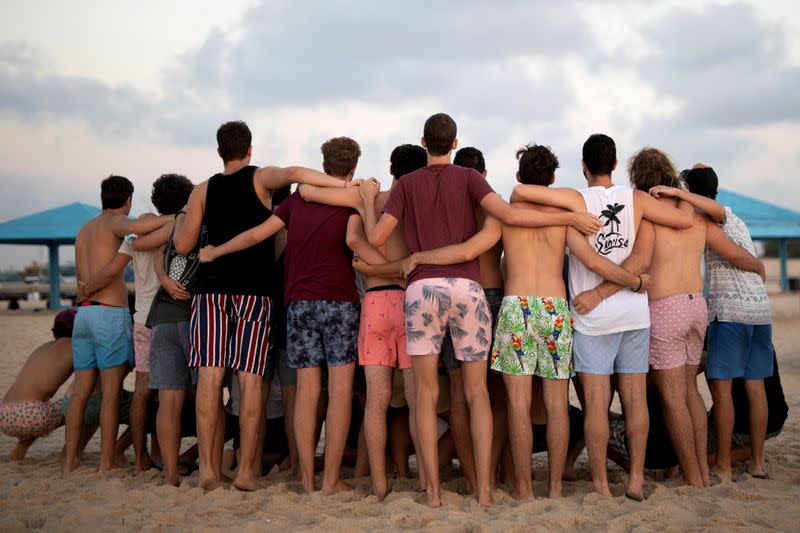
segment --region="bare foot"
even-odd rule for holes
[[[205,491],[209,491],[214,489],[218,487],[221,483],[220,479],[211,472],[205,472],[202,467],[199,472],[198,485],[201,488]]]
[[[573,465],[566,466],[562,475],[562,481],[577,481],[577,475]]]
[[[758,479],[770,479],[763,466],[757,468],[757,467],[752,464],[748,464],[746,471],[751,477]]]
[[[150,470],[153,466],[151,460],[149,456],[146,455],[140,459],[137,459],[134,471],[134,475],[137,475],[145,471]]]
[[[645,498],[643,492],[640,490],[639,492],[635,492],[629,489],[627,489],[625,495],[628,498],[635,501],[640,502],[644,501]]]
[[[440,497],[438,494],[434,496],[433,494],[426,491],[426,493],[419,496],[414,500],[418,503],[426,505],[433,508],[437,508],[441,507],[441,502]]]
[[[493,503],[493,499],[491,493],[488,489],[484,491],[480,491],[476,498],[480,506],[485,507],[490,507]]]
[[[255,477],[251,471],[248,472],[240,470],[237,474],[236,478],[233,482],[233,486],[238,490],[246,492],[251,492],[256,490],[259,488]]]
[[[9,456],[9,460],[14,461],[18,461],[24,459],[27,451],[34,441],[34,439],[28,439],[24,440],[20,439],[14,449],[10,452]]]
[[[330,495],[335,494],[341,492],[354,490],[354,487],[350,484],[342,480],[338,480],[334,485],[330,486],[323,485],[322,489],[322,493],[326,495]]]
[[[607,485],[601,486],[597,486],[596,484],[593,488],[594,492],[598,494],[603,497],[609,498],[613,497],[613,496],[609,489]]]
[[[80,461],[76,460],[72,462],[65,462],[65,464],[63,468],[63,475],[66,476],[75,470],[80,466]]]
[[[520,490],[518,486],[511,492],[510,496],[516,500],[527,500],[533,498],[533,492],[531,488],[527,488]]]
[[[378,501],[379,502],[383,502],[391,491],[387,488],[385,489],[380,491],[374,488],[374,492]]]
[[[642,501],[645,499],[644,496],[643,486],[644,482],[643,476],[635,475],[629,475],[628,484],[626,490],[626,496],[631,499],[637,501]]]
[[[561,498],[563,496],[562,489],[561,485],[560,484],[556,486],[550,486],[548,489],[548,495],[547,497],[551,499]]]
[[[724,469],[717,466],[711,467],[711,474],[716,476],[720,478],[721,482],[732,481],[733,476],[732,475],[732,471],[730,468]]]

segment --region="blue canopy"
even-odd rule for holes
[[[0,244],[29,245],[44,245],[48,247],[49,255],[50,286],[48,304],[48,308],[55,309],[60,308],[60,298],[59,253],[58,246],[63,245],[69,245],[74,244],[77,235],[83,225],[102,211],[98,207],[76,202],[59,207],[11,220],[0,224]]]
[[[730,207],[735,214],[746,223],[753,239],[760,240],[800,239],[800,213],[726,190],[719,190],[717,200],[721,204]]]

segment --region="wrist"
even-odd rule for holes
[[[631,286],[631,290],[636,293],[638,293],[641,291],[643,284],[643,279],[641,275],[637,275],[636,277],[638,278]]]

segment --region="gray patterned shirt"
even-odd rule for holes
[[[732,265],[711,249],[706,249],[705,260],[707,280],[709,321],[734,322],[753,325],[771,324],[771,313],[769,301],[764,284],[758,274],[741,270]],[[721,227],[725,234],[734,242],[755,255],[755,250],[748,230],[744,222],[731,212],[731,208],[725,207],[727,216]]]

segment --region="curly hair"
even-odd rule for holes
[[[323,155],[323,169],[325,173],[335,177],[344,177],[354,170],[357,165],[361,152],[360,147],[356,141],[347,137],[337,137],[326,141],[321,147],[321,151]]]
[[[181,174],[162,174],[152,185],[151,201],[160,214],[174,214],[179,212],[187,203],[189,197],[194,187],[190,180]]]
[[[676,187],[680,185],[677,168],[668,155],[660,150],[652,147],[645,147],[631,157],[628,162],[628,172],[631,185],[636,189],[647,192],[654,186],[661,185]]]
[[[524,184],[542,185],[546,186],[550,185],[554,177],[555,171],[559,166],[559,161],[549,146],[532,144],[518,150],[515,156],[519,162],[519,172],[520,182]]]

